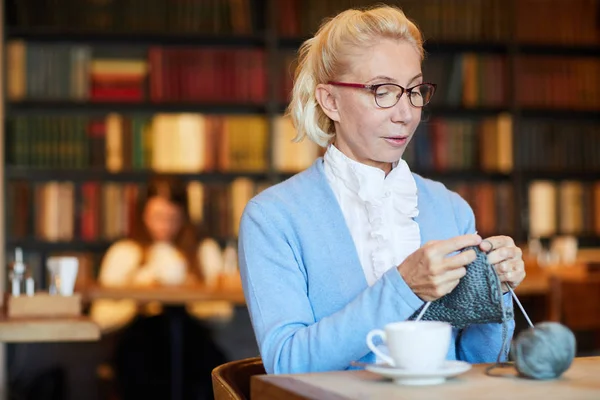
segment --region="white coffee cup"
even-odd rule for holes
[[[47,266],[50,276],[50,283],[49,290],[50,294],[58,294],[64,296],[69,296],[73,295],[76,279],[78,272],[78,259],[75,257],[49,257],[47,260]]]
[[[366,340],[368,346],[378,357],[391,366],[413,371],[433,371],[439,369],[445,360],[449,349],[451,337],[451,325],[445,322],[433,321],[403,321],[388,324],[382,329],[371,330],[367,335]],[[379,336],[387,346],[389,350],[389,355],[384,354],[373,342],[373,338]]]

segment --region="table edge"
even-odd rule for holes
[[[251,378],[250,390],[251,394],[250,399],[277,399],[284,398],[287,400],[349,400],[348,398],[327,391],[303,381],[297,379],[292,375],[256,375]],[[266,397],[260,395],[268,391],[272,393]],[[277,385],[272,384],[271,381],[277,381]]]

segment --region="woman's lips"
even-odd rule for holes
[[[399,147],[402,146],[406,144],[408,140],[408,136],[403,137],[397,136],[399,137],[384,137],[384,140],[391,145],[395,147]]]

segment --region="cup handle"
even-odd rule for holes
[[[373,338],[377,336],[382,337],[380,338],[386,343],[386,335],[384,331],[380,329],[376,329],[371,331],[367,334],[366,341],[367,345],[371,351],[384,361],[391,366],[395,366],[395,363],[393,359],[387,355],[383,354],[373,343]]]

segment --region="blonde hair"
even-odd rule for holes
[[[333,80],[344,68],[344,50],[350,47],[360,47],[367,46],[377,39],[382,38],[407,41],[415,46],[422,60],[424,59],[423,39],[418,27],[396,6],[379,6],[374,8],[360,9],[349,9],[324,22],[314,36],[304,42],[300,48],[298,65],[296,69],[292,97],[287,112],[291,117],[297,133],[294,141],[299,142],[306,137],[323,147],[327,146],[335,136],[333,123],[320,107],[315,97],[316,85]]]

